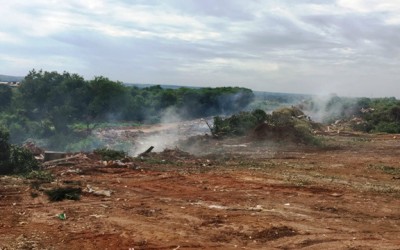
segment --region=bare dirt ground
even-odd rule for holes
[[[260,141],[249,138],[222,140],[198,137],[191,142],[203,155],[195,156],[176,149],[151,154],[147,157],[135,158],[124,164],[104,163],[90,156],[81,155],[49,169],[57,177],[54,182],[35,187],[31,180],[15,177],[0,177],[0,249],[264,249],[400,249],[400,136],[355,134],[345,135],[322,135],[325,147],[316,147]],[[80,187],[84,190],[79,201],[66,200],[51,203],[41,189],[66,185]],[[66,215],[65,221],[56,216],[62,213]]]

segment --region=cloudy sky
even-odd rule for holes
[[[0,0],[0,74],[25,76],[31,69],[77,73],[88,79],[102,75],[114,80],[133,83],[173,84],[192,86],[241,86],[262,91],[323,94],[335,93],[346,96],[400,96],[400,0],[155,0],[13,0]]]

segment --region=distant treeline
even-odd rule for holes
[[[78,123],[86,123],[88,130],[94,123],[132,121],[142,123],[154,123],[160,121],[165,114],[187,119],[232,113],[241,110],[254,100],[254,94],[250,89],[235,87],[203,88],[193,89],[189,88],[167,89],[157,86],[142,88],[127,86],[119,82],[112,81],[105,77],[96,77],[92,80],[87,80],[76,74],[31,70],[21,83],[20,87],[12,89],[6,86],[0,86],[0,124],[8,129],[14,142],[20,142],[29,137],[45,137],[57,134],[71,132],[71,125]]]
[[[4,75],[0,75],[0,82],[19,82],[23,80],[23,77],[13,76]]]

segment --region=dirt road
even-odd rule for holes
[[[48,169],[57,177],[54,182],[42,185],[54,187],[67,184],[80,187],[111,191],[111,196],[84,192],[79,201],[67,200],[49,203],[47,196],[33,187],[31,181],[15,177],[0,177],[0,249],[261,249],[400,249],[400,139],[386,135],[368,135],[346,136],[323,136],[327,146],[322,148],[269,143],[249,140],[239,140],[217,141],[208,139],[199,144],[196,150],[203,149],[203,156],[193,156],[177,150],[170,150],[143,158],[135,158],[128,167],[107,167],[95,159],[84,159],[75,163]],[[62,220],[56,216],[65,213],[66,219]]]

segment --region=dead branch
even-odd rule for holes
[[[147,150],[142,153],[138,155],[140,157],[148,155],[154,148],[154,146],[150,146]]]

